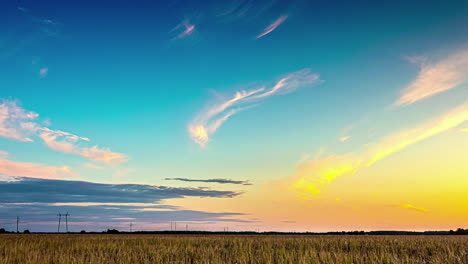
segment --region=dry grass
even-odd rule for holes
[[[448,263],[468,263],[468,236],[280,236],[247,236],[233,235],[225,236],[219,235],[207,236],[185,235],[41,235],[38,234],[23,235],[0,235],[0,262],[9,264],[22,263]]]

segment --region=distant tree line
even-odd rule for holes
[[[10,232],[4,229],[5,228],[0,228],[0,234],[13,233],[17,233],[15,232]],[[27,229],[22,232],[25,234],[30,234],[31,232]]]
[[[466,229],[458,228],[456,231],[450,230],[449,233],[451,235],[468,235],[468,229]]]
[[[330,232],[323,233],[307,232],[263,232],[241,231],[237,232],[233,231],[229,232],[205,231],[140,231],[129,233],[131,232],[122,232],[116,229],[108,229],[100,233],[107,234],[203,234],[207,235],[212,234],[244,234],[249,235],[253,234],[274,235],[468,235],[468,229],[459,228],[455,230],[445,231],[426,231],[422,232],[404,231],[352,231]],[[13,233],[17,233],[8,231],[3,228],[0,228],[0,234]],[[87,232],[83,230],[78,233],[83,234],[87,233],[92,234],[99,234],[99,232]],[[27,229],[22,232],[26,234],[32,233]]]

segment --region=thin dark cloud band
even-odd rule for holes
[[[247,185],[254,185],[248,181],[242,181],[226,179],[214,178],[216,179],[198,179],[180,178],[165,178],[165,180],[181,181],[188,182],[200,182],[211,183],[228,184]]]
[[[0,181],[0,199],[1,203],[30,203],[34,202],[49,203],[153,203],[168,199],[190,197],[232,198],[241,194],[241,192],[231,191],[222,191],[203,188],[184,188],[138,184],[106,184],[81,181],[52,180],[48,179],[41,179],[22,177],[9,177],[10,181]]]

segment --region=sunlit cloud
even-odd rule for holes
[[[313,160],[303,164],[297,169],[297,173],[293,178],[293,182],[291,186],[294,191],[297,191],[302,199],[307,199],[320,193],[325,185],[329,183],[336,178],[346,174],[353,174],[362,166],[362,162],[361,158],[350,155],[333,155],[326,157]]]
[[[89,142],[90,139],[59,130],[52,130],[42,125],[38,119],[38,114],[24,109],[19,105],[17,101],[13,101],[3,100],[0,106],[0,137],[26,142],[32,142],[31,136],[35,136],[41,139],[48,148],[67,154],[72,154],[81,156],[91,160],[107,163],[120,163],[125,162],[129,159],[123,154],[113,152],[109,149],[103,149],[96,146],[88,147],[83,147],[79,145],[82,142]]]
[[[18,106],[15,101],[11,101],[3,100],[0,106],[0,137],[12,139],[25,142],[30,142],[34,141],[31,138],[27,137],[25,131],[22,131],[21,127],[29,127],[30,121],[35,119],[39,116],[36,113],[27,111]]]
[[[342,142],[344,142],[350,139],[350,136],[343,136],[338,139]]]
[[[309,69],[304,69],[284,76],[274,83],[270,89],[267,84],[254,89],[238,91],[229,99],[216,104],[197,115],[194,119],[188,126],[189,133],[193,140],[203,148],[209,141],[212,134],[216,132],[218,128],[232,116],[240,111],[253,107],[257,103],[271,96],[284,94],[292,92],[298,88],[315,84],[321,82],[320,76]]]
[[[416,79],[409,84],[404,90],[402,95],[395,103],[396,106],[408,105],[424,99],[428,98],[437,94],[457,87],[464,83],[468,80],[468,49],[467,49],[453,53],[445,59],[433,63],[428,61],[429,59],[421,57],[411,58],[410,61],[420,65],[420,71]]]
[[[294,190],[298,191],[302,198],[309,198],[320,193],[324,186],[336,178],[348,174],[353,174],[363,168],[368,167],[392,154],[402,150],[409,146],[458,126],[468,120],[468,101],[466,103],[440,116],[413,128],[392,134],[373,144],[366,148],[363,153],[351,153],[343,155],[333,155],[323,158],[319,158],[304,162],[298,167],[298,171],[293,178],[293,183],[288,183]]]
[[[177,35],[178,36],[175,38],[180,39],[187,37],[191,35],[195,32],[195,25],[188,22],[188,20],[185,20],[173,29],[173,30],[182,31]]]
[[[468,102],[448,112],[441,116],[421,125],[409,130],[407,130],[391,135],[380,142],[370,149],[370,154],[367,160],[367,165],[371,165],[376,162],[386,157],[391,154],[401,150],[413,144],[448,130],[454,128],[468,120]]]
[[[76,177],[77,175],[70,167],[66,166],[57,167],[55,166],[50,166],[36,163],[20,162],[9,160],[4,157],[0,157],[0,173],[9,176],[17,176],[38,178],[49,179],[61,179],[67,177]]]
[[[43,68],[39,70],[39,74],[41,78],[46,77],[49,71],[49,69],[47,68]]]
[[[256,37],[258,39],[270,33],[275,30],[278,26],[285,22],[285,21],[288,17],[287,15],[283,15],[281,16],[271,24],[267,27],[265,28],[263,32]]]
[[[353,125],[349,125],[343,128],[340,134],[339,139],[342,142],[348,141],[351,137],[350,135],[352,130],[353,130],[356,124],[351,124]]]
[[[417,207],[413,205],[409,204],[402,204],[404,205],[399,205],[398,208],[407,209],[408,209],[420,212],[426,213],[429,211],[426,209],[421,207]]]
[[[108,163],[120,163],[127,162],[128,160],[127,156],[123,154],[119,153],[113,152],[109,149],[101,149],[96,146],[92,146],[94,147],[86,148],[81,148],[78,155],[79,155],[94,161],[98,161]]]

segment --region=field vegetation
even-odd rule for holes
[[[329,236],[246,235],[132,235],[54,234],[0,234],[0,263],[12,264],[41,263],[448,263],[468,263],[468,236]]]

